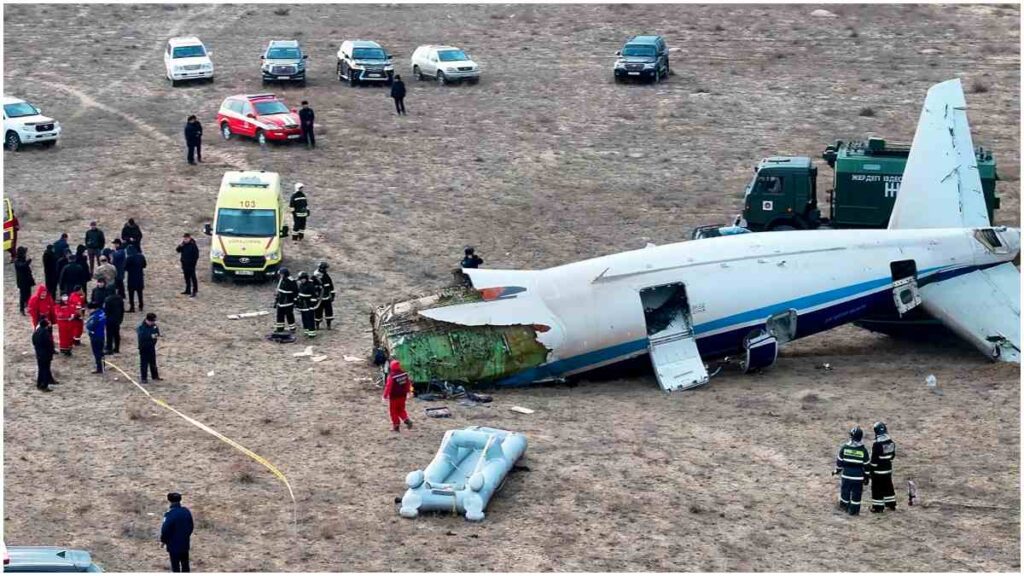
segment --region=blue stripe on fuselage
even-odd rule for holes
[[[711,359],[743,350],[743,340],[753,328],[750,322],[763,321],[770,315],[783,310],[794,309],[798,310],[797,333],[796,338],[801,338],[857,320],[881,306],[892,305],[891,288],[892,280],[889,276],[786,301],[737,314],[695,326],[698,350],[703,359]],[[526,385],[534,382],[553,379],[563,375],[581,372],[594,367],[637,356],[647,351],[649,344],[647,337],[552,362],[520,372],[496,382],[496,386],[509,387]],[[918,273],[922,284],[943,280],[990,266],[974,266],[929,268]],[[844,300],[815,310],[801,313],[801,309],[813,308],[836,300]],[[698,334],[726,327],[730,329],[702,337]],[[923,277],[935,273],[930,279]],[[863,294],[859,297],[849,298],[857,294]]]

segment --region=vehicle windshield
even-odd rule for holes
[[[295,60],[301,58],[301,51],[297,48],[289,48],[271,48],[268,52],[266,56],[267,59],[280,59]]]
[[[461,50],[445,50],[438,52],[438,59],[443,62],[464,61],[469,60],[468,56]]]
[[[254,103],[254,106],[257,114],[261,116],[276,114],[289,113],[290,111],[285,104],[280,101],[262,101]]]
[[[39,113],[35,107],[25,102],[20,102],[11,104],[4,105],[4,112],[8,118],[15,118],[35,115]]]
[[[626,45],[622,50],[622,56],[629,57],[655,57],[655,49],[653,45]]]
[[[379,48],[354,48],[353,51],[352,58],[358,60],[386,60],[386,54],[384,50]]]
[[[189,58],[206,56],[206,52],[203,45],[191,45],[187,46],[178,46],[173,48],[172,58],[176,59],[181,58]]]
[[[216,234],[221,235],[251,237],[271,237],[276,235],[276,215],[274,210],[268,209],[252,209],[222,208],[218,211]]]

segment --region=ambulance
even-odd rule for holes
[[[223,176],[214,213],[213,225],[206,224],[204,232],[212,237],[210,255],[213,281],[225,278],[251,278],[264,281],[276,274],[283,259],[283,245],[281,238],[286,237],[289,229],[284,224],[285,207],[281,194],[280,176],[276,173],[260,171],[229,171]]]
[[[18,221],[14,213],[12,204],[10,198],[4,197],[3,200],[4,219],[3,230],[3,251],[12,252],[13,259],[13,250],[16,245],[19,226]]]

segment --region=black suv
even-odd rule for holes
[[[616,52],[617,59],[614,66],[614,77],[616,82],[623,82],[629,79],[644,80],[649,80],[653,83],[659,82],[670,74],[669,51],[666,43],[663,37],[656,35],[645,35],[631,37],[620,51]]]

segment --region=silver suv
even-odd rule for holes
[[[271,81],[293,81],[304,85],[306,80],[306,62],[308,55],[304,54],[297,40],[275,40],[270,42],[261,58],[262,80],[264,85]]]
[[[99,572],[103,571],[98,565],[92,562],[90,554],[86,551],[50,546],[12,546],[5,549],[3,572],[43,572],[47,573],[66,572]]]

